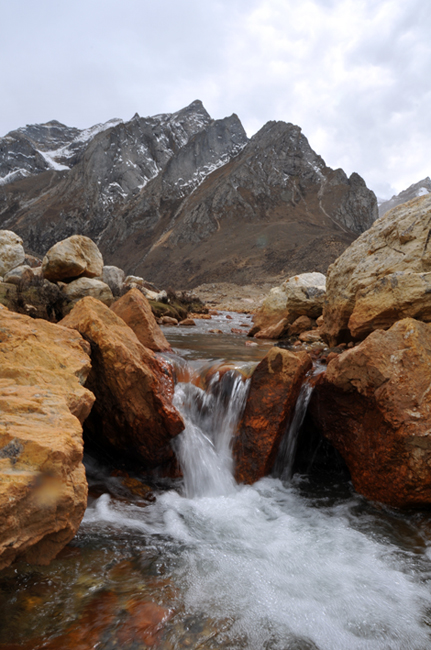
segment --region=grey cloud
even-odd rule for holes
[[[74,0],[38,0],[0,0],[3,29],[0,50],[5,65],[0,69],[2,100],[0,116],[0,135],[23,124],[56,119],[81,128],[116,117],[129,119],[136,111],[143,115],[174,111],[200,97],[214,118],[237,112],[250,134],[271,119],[281,119],[299,124],[312,145],[332,167],[342,166],[347,172],[358,171],[372,188],[385,196],[431,173],[428,153],[431,148],[431,4],[422,0],[366,0],[358,4],[342,0],[313,0],[303,4],[288,0],[173,0]]]

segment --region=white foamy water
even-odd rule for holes
[[[212,378],[206,391],[190,383],[181,383],[176,386],[174,400],[174,404],[183,415],[186,427],[184,431],[175,441],[175,450],[184,474],[184,492],[187,497],[208,496],[220,496],[231,493],[235,488],[236,484],[233,477],[233,463],[231,449],[231,440],[244,407],[248,389],[249,381],[245,381],[239,373],[229,371],[220,379],[218,371]]]
[[[159,496],[156,503],[146,508],[112,502],[107,495],[103,495],[85,515],[85,524],[108,522],[122,530],[131,529],[164,543],[159,540],[174,540],[182,550],[171,570],[175,583],[182,590],[186,608],[191,612],[232,621],[225,648],[263,649],[314,648],[322,650],[425,650],[431,647],[429,629],[424,622],[426,610],[431,607],[430,587],[423,581],[423,570],[417,557],[371,532],[367,522],[361,527],[361,517],[354,513],[358,503],[354,499],[319,509],[294,487],[286,487],[279,480],[267,478],[252,486],[242,487],[225,496],[188,499],[171,490]]]
[[[185,475],[184,496],[172,490],[159,495],[155,503],[144,508],[115,502],[107,495],[101,496],[86,512],[84,526],[103,526],[107,523],[122,531],[139,531],[151,543],[167,549],[169,572],[174,583],[179,588],[187,612],[218,619],[226,630],[217,647],[254,650],[426,650],[431,648],[430,629],[426,622],[431,599],[428,577],[431,573],[431,563],[423,547],[406,548],[397,542],[397,533],[388,533],[379,527],[379,513],[363,506],[360,497],[339,498],[334,505],[316,501],[295,485],[269,477],[252,486],[237,486],[233,480],[230,440],[244,404],[247,386],[239,376],[227,373],[219,385],[214,378],[206,392],[189,384],[177,385],[175,401],[186,419],[186,430],[177,438],[177,451]],[[172,546],[178,549],[172,561]]]

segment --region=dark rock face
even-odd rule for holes
[[[390,199],[380,204],[379,209],[379,216],[383,216],[386,212],[400,204],[405,203],[413,199],[426,194],[431,193],[431,181],[430,177],[426,177],[426,178],[410,186],[405,190],[394,196]]]
[[[316,270],[326,271],[327,267],[377,216],[376,198],[356,173],[348,179],[343,171],[330,169],[310,147],[299,127],[281,122],[269,122],[249,141],[236,114],[221,120],[212,120],[199,100],[176,113],[145,118],[136,115],[127,124],[117,120],[82,131],[68,128],[56,122],[28,127],[8,134],[0,143],[0,227],[13,230],[23,238],[27,249],[42,254],[57,241],[77,233],[87,235],[97,242],[108,264],[117,264],[128,273],[139,274],[156,283],[186,288],[208,281],[254,282],[271,279],[284,274]]]

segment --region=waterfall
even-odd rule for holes
[[[239,371],[230,370],[221,375],[216,371],[205,390],[191,383],[178,383],[175,390],[174,404],[182,414],[185,422],[185,430],[174,440],[174,447],[184,475],[184,494],[190,498],[204,496],[223,496],[235,490],[236,484],[233,475],[233,462],[231,448],[231,441],[240,417],[244,408],[250,379],[245,379]]]
[[[293,473],[293,467],[299,435],[307,410],[314,388],[314,378],[323,371],[322,365],[317,364],[307,375],[301,389],[295,405],[294,412],[285,434],[280,444],[272,475],[276,478],[286,481],[290,481]]]

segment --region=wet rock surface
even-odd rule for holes
[[[245,408],[233,444],[233,454],[235,462],[235,477],[238,482],[253,483],[269,473],[274,463],[280,442],[292,413],[301,387],[306,374],[312,365],[311,357],[304,351],[295,353],[274,346],[254,370]]]
[[[431,504],[431,444],[429,438],[429,430],[431,419],[431,398],[428,391],[431,381],[431,326],[412,319],[405,319],[396,323],[387,331],[377,330],[359,345],[328,360],[327,373],[318,385],[312,398],[312,415],[325,435],[342,455],[350,471],[355,489],[368,498],[398,507],[419,507]]]
[[[170,443],[171,439],[183,430],[184,426],[181,416],[172,405],[172,399],[174,384],[170,365],[141,344],[132,329],[110,309],[94,298],[88,297],[82,299],[60,323],[66,327],[76,329],[91,345],[93,367],[86,384],[96,395],[96,403],[91,417],[87,424],[88,434],[94,442],[150,466],[154,466],[172,459],[173,453]]]

